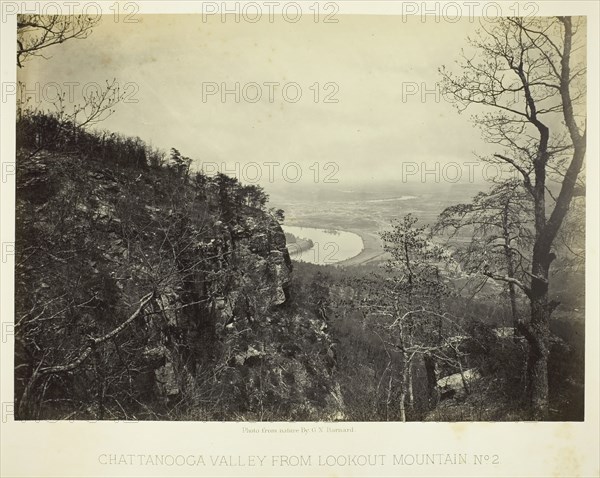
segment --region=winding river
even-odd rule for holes
[[[345,231],[336,230],[284,225],[283,230],[288,233],[290,233],[300,239],[309,239],[313,242],[313,246],[307,249],[299,251],[295,248],[293,244],[288,245],[288,249],[293,260],[301,261],[320,265],[335,264],[356,256],[361,253],[364,247],[363,239],[357,234]]]

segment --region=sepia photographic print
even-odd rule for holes
[[[598,4],[591,2],[83,2],[2,2],[2,398],[2,476],[558,476],[599,476],[598,451]]]

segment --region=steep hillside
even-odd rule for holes
[[[54,418],[93,419],[305,419],[340,418],[341,401],[336,390],[330,354],[331,343],[322,320],[290,304],[289,284],[292,268],[280,222],[282,215],[266,209],[267,197],[259,187],[241,185],[234,179],[221,174],[211,179],[200,173],[193,174],[175,149],[169,165],[153,164],[145,144],[121,138],[109,146],[106,134],[54,134],[52,142],[40,143],[37,123],[23,120],[18,126],[15,327],[15,402],[18,419]],[[49,132],[47,123],[40,131]]]

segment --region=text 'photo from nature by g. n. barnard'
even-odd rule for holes
[[[586,118],[586,17],[536,17],[523,12],[516,16],[465,18],[452,22],[423,21],[419,16],[341,15],[321,4],[309,15],[288,9],[276,19],[250,10],[230,13],[87,15],[21,14],[17,20],[16,185],[14,411],[17,420],[388,421],[581,421],[584,417],[584,262]]]

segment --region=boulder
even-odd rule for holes
[[[470,384],[480,379],[481,375],[477,369],[468,369],[460,373],[456,373],[442,378],[437,381],[437,385],[439,389],[441,399],[463,396],[467,394],[467,390],[470,386]]]

